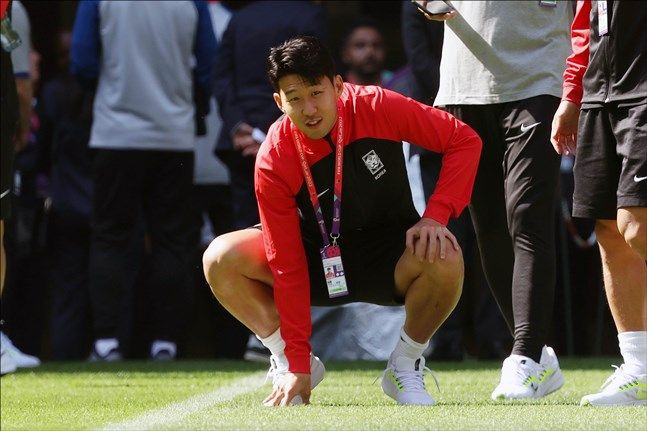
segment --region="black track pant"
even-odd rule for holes
[[[150,285],[155,291],[149,301],[154,321],[153,339],[176,341],[182,312],[181,308],[185,302],[187,265],[190,254],[189,245],[193,166],[193,152],[98,150],[93,171],[95,190],[92,226],[93,227],[89,275],[90,293],[93,311],[95,338],[116,338],[120,321],[124,318],[121,305],[128,290],[130,268],[132,264],[133,237],[137,234],[137,225],[143,221],[150,243]]]
[[[507,103],[484,105],[452,105],[445,109],[472,127],[482,139],[483,147],[470,207],[486,277],[505,319],[515,338],[512,353],[527,356],[539,362],[542,347],[547,341],[552,317],[556,271],[556,258],[554,228],[554,213],[558,190],[559,158],[550,144],[551,121],[559,103],[559,98],[545,95]]]

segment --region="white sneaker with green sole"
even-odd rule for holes
[[[609,377],[603,385],[600,392],[584,396],[581,400],[580,406],[606,406],[610,407],[621,406],[647,406],[647,374],[636,375],[627,373],[624,369],[624,365],[620,367],[614,365],[615,371],[613,375]]]

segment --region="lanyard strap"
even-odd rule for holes
[[[339,108],[338,110],[338,129],[335,152],[334,193],[332,230],[330,237],[333,241],[333,245],[336,245],[336,240],[339,236],[340,228],[341,207],[342,185],[343,157],[343,140],[344,122]],[[303,146],[301,135],[292,123],[292,132],[297,152],[299,157],[302,170],[315,214],[322,236],[324,247],[330,246],[329,236],[326,229],[323,215],[310,169],[308,165]]]

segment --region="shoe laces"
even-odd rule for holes
[[[373,385],[380,379],[383,379],[388,371],[392,370],[401,383],[403,387],[410,391],[422,392],[426,392],[426,385],[424,379],[424,374],[425,372],[431,375],[439,392],[441,392],[438,380],[435,372],[426,366],[425,366],[420,370],[397,370],[392,367],[388,367],[374,380]]]
[[[514,362],[512,365],[508,364],[504,367],[504,371],[502,374],[502,382],[511,383],[517,385],[525,385],[533,382],[537,383],[541,379],[541,375],[546,372],[546,368],[541,364],[537,364],[535,365],[529,362],[523,363],[518,360],[513,360]],[[514,368],[513,372],[508,371],[509,368]]]
[[[624,365],[619,366],[615,365],[611,367],[615,368],[615,372],[609,377],[601,387],[601,391],[608,387],[611,388],[619,388],[625,384],[633,382],[637,378],[629,374],[623,369]]]
[[[264,380],[264,384],[271,379],[274,386],[277,383],[279,378],[284,374],[286,370],[279,369],[278,362],[273,354],[270,358],[270,367],[268,371]]]

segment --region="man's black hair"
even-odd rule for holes
[[[267,75],[271,84],[275,91],[279,91],[278,81],[285,76],[294,74],[303,77],[306,81],[312,85],[316,85],[323,76],[327,77],[333,82],[335,74],[335,68],[334,61],[328,49],[320,40],[315,37],[307,36],[303,36],[290,39],[278,46],[271,49],[268,59],[267,68]]]

